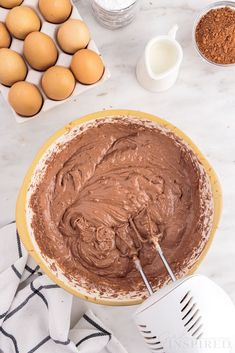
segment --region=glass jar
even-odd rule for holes
[[[125,26],[131,23],[135,17],[139,7],[140,0],[124,0],[120,1],[108,0],[91,0],[91,6],[94,14],[96,18],[101,24],[107,28],[112,29],[117,29]]]

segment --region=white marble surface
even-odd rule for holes
[[[192,1],[180,0],[143,0],[141,9],[135,22],[128,27],[114,32],[105,29],[98,25],[90,13],[87,0],[79,0],[77,5],[91,29],[94,37],[112,73],[112,77],[107,83],[84,94],[72,102],[63,105],[25,124],[17,125],[5,101],[0,97],[0,215],[0,226],[14,219],[15,200],[23,177],[37,149],[52,133],[70,121],[91,112],[112,108],[126,108],[146,111],[167,119],[188,134],[204,153],[217,171],[223,188],[224,204],[222,220],[210,251],[199,272],[208,276],[224,287],[235,302],[235,137],[235,69],[217,69],[201,61],[192,47],[192,28],[195,17],[200,9],[211,1],[203,0]],[[166,33],[175,22],[179,24],[178,38],[184,49],[184,58],[178,81],[174,87],[168,91],[160,94],[152,94],[139,87],[135,77],[135,64],[144,47],[146,41],[156,34]],[[117,308],[103,307],[86,303],[76,299],[74,304],[73,323],[86,306],[90,306],[115,333],[130,353],[143,353],[147,352],[131,320],[135,308]]]

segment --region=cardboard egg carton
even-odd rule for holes
[[[26,60],[25,61],[28,68],[28,72],[25,81],[30,82],[34,84],[39,88],[44,100],[44,103],[39,113],[32,117],[26,118],[19,115],[15,112],[11,106],[10,106],[13,113],[17,122],[20,123],[31,120],[39,115],[43,111],[47,111],[63,103],[73,99],[82,93],[90,89],[95,86],[103,83],[110,77],[110,73],[104,63],[105,69],[104,73],[101,79],[97,83],[90,85],[84,85],[76,81],[75,88],[71,96],[64,100],[60,101],[55,101],[48,98],[44,93],[41,86],[41,79],[44,72],[37,71],[30,67]],[[42,16],[38,7],[38,0],[24,0],[21,5],[28,6],[35,10],[39,17],[41,21],[41,27],[40,31],[50,36],[54,41],[56,45],[58,52],[58,57],[57,61],[55,65],[59,65],[64,66],[69,68],[72,59],[72,55],[66,53],[61,50],[57,42],[56,38],[56,34],[58,29],[61,24],[55,24],[47,22]],[[12,41],[10,47],[10,49],[14,50],[23,56],[23,47],[24,41],[12,37]],[[76,19],[82,19],[77,9],[72,2],[72,10],[71,14],[69,18]],[[8,103],[8,93],[10,88],[0,84],[0,90],[4,98]],[[5,22],[6,17],[9,11],[10,10],[0,7],[0,21]],[[99,51],[92,37],[87,47],[100,55]]]

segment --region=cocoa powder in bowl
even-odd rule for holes
[[[230,7],[226,6],[210,10],[202,17],[196,27],[195,36],[196,43],[199,50],[204,57],[210,61],[219,64],[231,64],[235,63],[235,10]]]

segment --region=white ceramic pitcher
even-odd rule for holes
[[[153,92],[160,92],[169,89],[175,82],[177,78],[179,70],[183,57],[183,51],[181,46],[175,38],[178,29],[178,25],[176,25],[169,31],[168,35],[157,36],[150,40],[146,46],[143,55],[139,61],[136,68],[136,72],[137,78],[140,84],[146,89]]]

